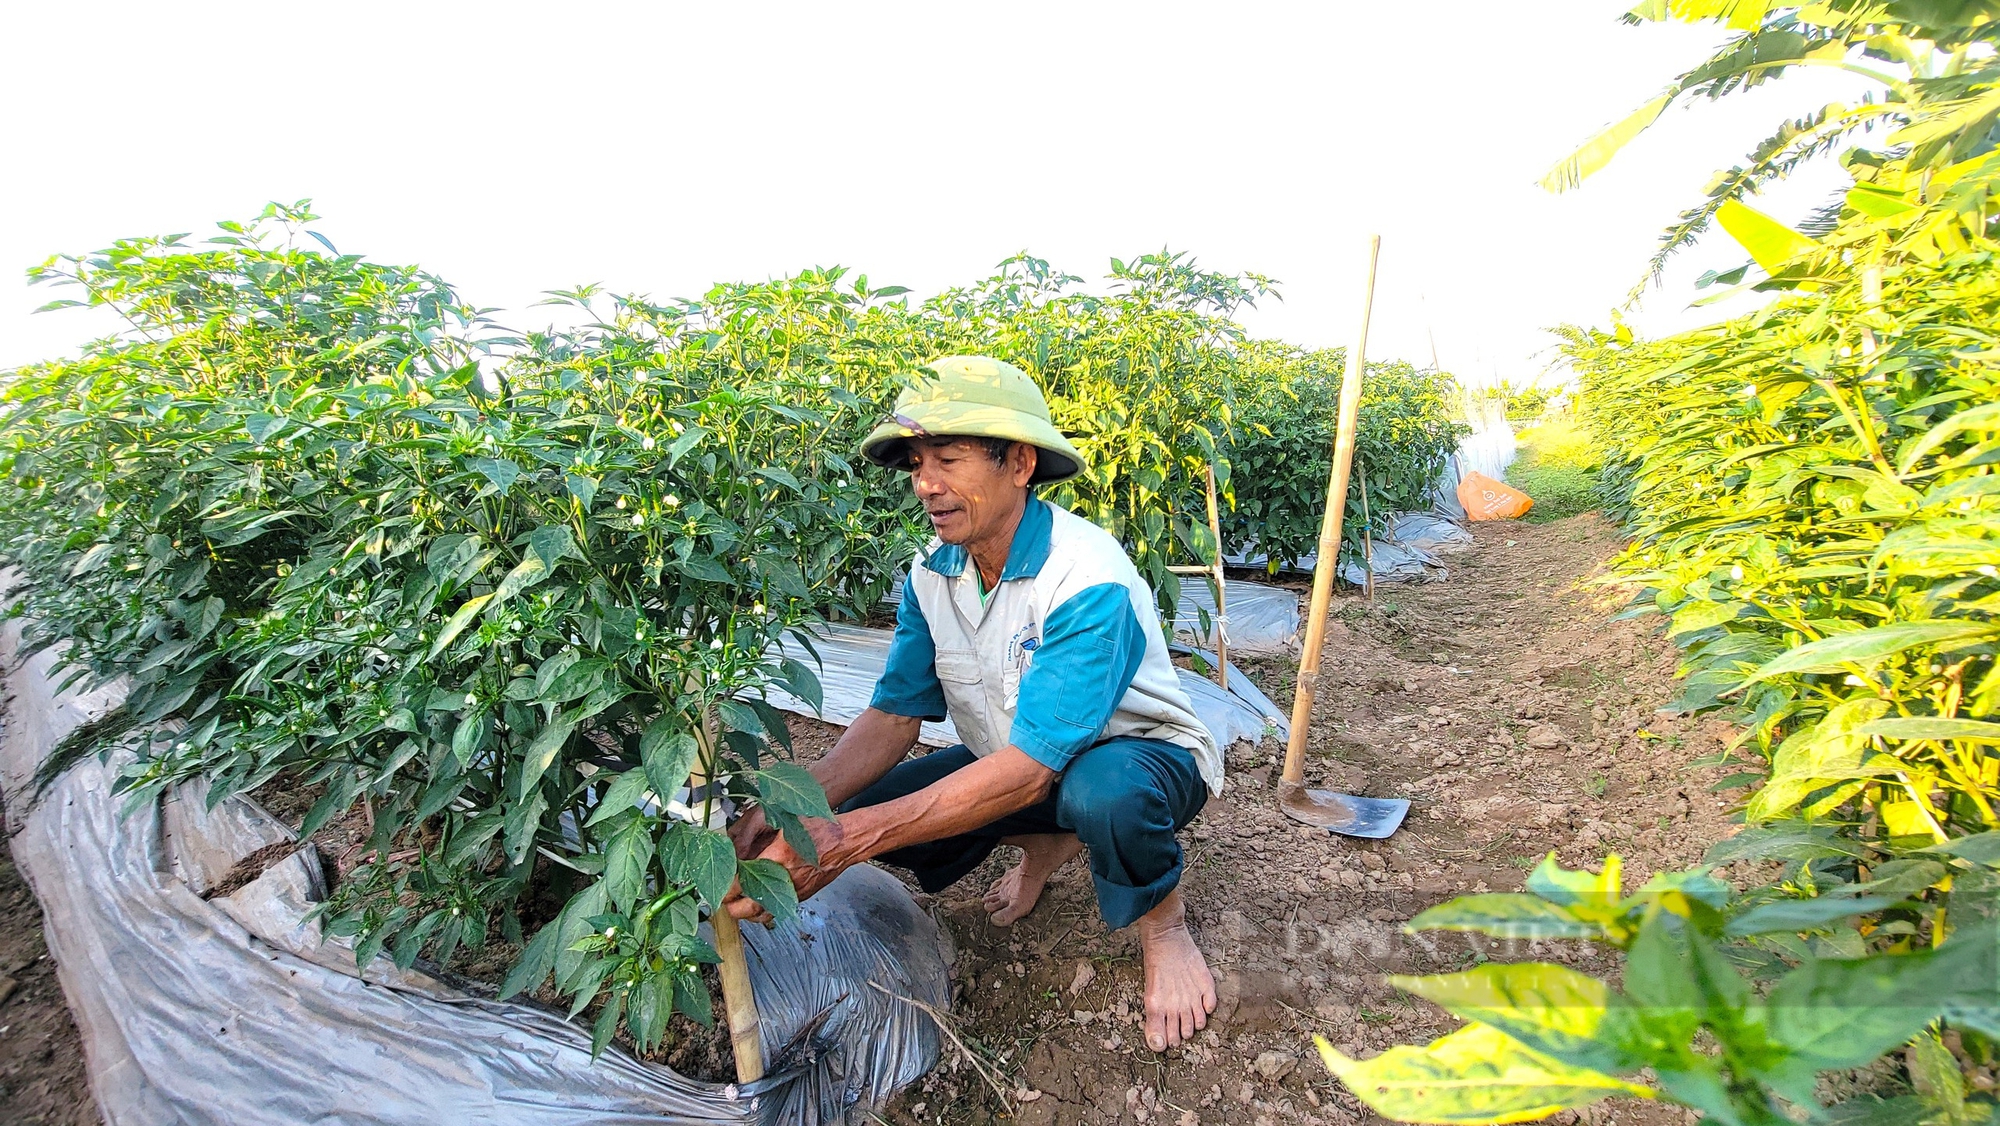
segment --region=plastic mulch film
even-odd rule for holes
[[[1411,548],[1434,555],[1445,555],[1469,550],[1476,546],[1476,541],[1469,531],[1456,522],[1431,513],[1408,513],[1390,516],[1387,532],[1389,541],[1401,546]]]
[[[1225,586],[1227,618],[1222,631],[1232,652],[1260,656],[1285,656],[1297,653],[1300,619],[1298,592],[1270,585],[1231,580]],[[1205,577],[1183,576],[1171,640],[1181,643],[1214,647],[1215,603],[1212,582]]]
[[[776,689],[769,690],[768,698],[773,707],[845,726],[852,723],[870,703],[876,683],[886,667],[887,653],[894,631],[841,624],[814,627],[813,649],[821,659],[818,663],[797,641],[786,641],[784,652],[816,668],[823,692],[824,708],[816,712],[811,705]],[[1242,738],[1255,743],[1274,730],[1284,732],[1283,719],[1268,699],[1232,661],[1229,693],[1189,670],[1179,670],[1179,678],[1201,720],[1222,747]],[[949,746],[960,742],[950,721],[923,723],[919,741],[931,747]],[[1212,665],[1215,657],[1211,651],[1205,657]]]
[[[43,905],[47,943],[82,1036],[95,1100],[109,1126],[197,1123],[417,1126],[474,1121],[512,1126],[601,1126],[673,1123],[807,1124],[852,1121],[936,1064],[940,1033],[920,1004],[945,1011],[950,997],[947,941],[895,878],[878,869],[858,866],[804,905],[796,926],[744,929],[772,1076],[748,1087],[698,1082],[612,1049],[593,1062],[588,1031],[535,1004],[489,1001],[378,959],[365,981],[355,975],[350,950],[300,921],[322,885],[315,852],[287,855],[241,889],[214,894],[236,861],[291,834],[249,801],[232,798],[209,810],[199,788],[123,817],[111,788],[122,751],[108,765],[87,757],[32,802],[30,776],[63,735],[118,703],[117,690],[56,696],[47,678],[48,653],[14,668],[15,627],[0,643],[12,688],[0,761],[15,861]]]

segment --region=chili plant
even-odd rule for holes
[[[1375,1111],[1398,1121],[1482,1123],[1528,1121],[1613,1096],[1669,1099],[1726,1126],[1773,1126],[1865,1114],[1874,1122],[1976,1122],[1991,1116],[1992,1102],[1971,1103],[1953,1058],[1925,1029],[1941,1016],[1993,1032],[1996,1021],[1995,933],[1990,912],[1934,950],[1868,952],[1868,939],[1842,921],[1893,906],[1936,874],[1888,867],[1838,897],[1736,899],[1727,885],[1701,871],[1657,874],[1631,895],[1623,894],[1620,858],[1608,857],[1600,874],[1563,870],[1549,857],[1528,877],[1526,893],[1471,895],[1428,909],[1409,922],[1407,931],[1469,931],[1513,943],[1581,942],[1608,946],[1620,953],[1624,969],[1618,986],[1553,962],[1489,962],[1459,973],[1390,979],[1469,1023],[1424,1047],[1397,1047],[1366,1061],[1347,1058],[1322,1037],[1317,1044],[1327,1067]],[[1866,1095],[1829,1113],[1818,1101],[1820,1073],[1863,1066],[1914,1038],[1917,1057],[1932,1060],[1927,1094],[1885,1102]],[[1958,862],[1988,908],[1996,873]],[[1943,857],[1903,862],[1944,871]]]
[[[775,348],[743,338],[717,349],[716,308],[633,311],[583,334],[508,342],[431,278],[298,248],[298,228],[313,216],[294,207],[193,249],[178,239],[137,241],[40,271],[125,314],[133,330],[74,361],[22,370],[6,387],[8,553],[27,579],[17,604],[39,644],[68,641],[65,659],[83,675],[133,674],[132,719],[183,718],[184,731],[128,765],[122,782],[137,803],[184,779],[209,777],[211,802],[285,775],[322,790],[301,831],[358,805],[368,824],[362,864],[321,909],[331,932],[355,936],[361,963],[386,949],[401,963],[479,940],[496,915],[504,935],[523,939],[515,906],[536,882],[581,884],[555,922],[529,941],[509,993],[553,972],[580,1006],[605,995],[599,1045],[623,1022],[644,1049],[657,1041],[673,1008],[707,1019],[693,967],[710,956],[694,929],[734,882],[782,918],[794,908],[790,881],[769,861],[738,863],[719,827],[723,802],[760,802],[797,848],[812,851],[798,818],[830,815],[809,775],[770,753],[789,742],[782,718],[761,697],[769,684],[817,701],[817,680],[803,663],[775,657],[774,642],[828,611],[870,605],[887,579],[853,561],[907,556],[895,510],[869,509],[851,466],[797,457],[842,418],[857,429],[873,408],[820,371],[767,362]],[[623,960],[584,956],[575,927],[593,929]],[[806,576],[828,563],[848,569],[845,584]]]
[[[1340,379],[1345,365],[1345,349],[1306,351],[1274,342],[1258,342],[1245,349],[1244,370],[1238,382],[1238,433],[1227,449],[1236,475],[1235,504],[1224,520],[1224,538],[1237,549],[1264,551],[1273,572],[1316,550],[1330,472]],[[1361,495],[1366,488],[1370,515],[1429,510],[1432,492],[1468,427],[1456,420],[1450,405],[1456,388],[1449,374],[1417,370],[1404,361],[1372,361],[1367,364],[1356,436],[1356,464],[1346,501],[1345,541],[1356,553],[1368,530]]]

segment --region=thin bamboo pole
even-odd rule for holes
[[[1311,602],[1292,713],[1290,736],[1280,781],[1295,786],[1303,784],[1305,748],[1325,634],[1327,610],[1338,560],[1345,497],[1350,478],[1369,324],[1381,240],[1379,234],[1370,236],[1363,308],[1356,343],[1349,353],[1342,381],[1332,467],[1315,568]]]
[[[717,904],[709,919],[716,953],[719,957],[718,971],[738,1082],[749,1083],[765,1076],[765,1065],[761,1041],[760,1018],[750,980],[739,921]],[[689,781],[691,787],[697,789],[711,782],[710,770],[715,762],[717,735],[713,714],[705,714],[699,735],[703,750]],[[707,809],[710,803],[702,802],[700,808]]]
[[[1218,505],[1213,464],[1205,465],[1206,496],[1208,522],[1214,544],[1215,557],[1213,571],[1215,590],[1216,614],[1214,630],[1218,661],[1217,677],[1219,687],[1228,691],[1228,667],[1226,595],[1226,575],[1224,567],[1222,543],[1220,538]]]
[[[760,1019],[750,982],[745,951],[738,921],[726,911],[717,911],[710,918],[716,952],[720,959],[718,968],[732,1048],[739,1083],[749,1083],[763,1077],[765,1070],[761,1041]]]
[[[1356,460],[1360,478],[1360,491],[1363,519],[1364,595],[1367,601],[1372,604],[1374,600],[1374,583],[1372,554],[1373,530],[1365,463],[1357,456]]]

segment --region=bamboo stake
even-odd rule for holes
[[[1363,514],[1364,594],[1366,599],[1371,605],[1374,600],[1374,586],[1372,556],[1372,517],[1370,513],[1367,477],[1365,470],[1365,463],[1357,457],[1357,464],[1360,469],[1360,491]]]
[[[738,921],[726,911],[719,910],[710,917],[716,954],[721,958],[718,968],[738,1082],[747,1084],[763,1077],[765,1068],[761,1042],[760,1018],[751,986],[745,951]]]
[[[760,1018],[750,980],[745,950],[738,920],[717,904],[709,919],[716,952],[720,959],[718,971],[738,1082],[746,1084],[762,1078],[766,1072],[761,1041]],[[689,780],[691,805],[694,790],[707,785],[711,781],[710,771],[715,760],[716,733],[713,716],[705,714],[699,736],[703,752]],[[708,809],[711,802],[703,801],[702,808]]]
[[[1219,516],[1213,463],[1205,466],[1206,494],[1208,523],[1214,543],[1215,558],[1213,572],[1215,587],[1216,614],[1214,628],[1218,662],[1218,685],[1226,692],[1228,688],[1228,655],[1226,633],[1226,574],[1224,568],[1222,544],[1219,531]]]
[[[1360,328],[1355,345],[1349,352],[1340,392],[1338,417],[1327,502],[1320,535],[1311,602],[1292,713],[1290,735],[1280,781],[1296,786],[1303,783],[1305,746],[1324,641],[1327,611],[1338,559],[1345,499],[1350,477],[1368,331],[1381,238],[1375,234],[1369,239],[1368,264]]]

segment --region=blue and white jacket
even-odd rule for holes
[[[1032,496],[1015,534],[999,583],[982,606],[977,573],[963,547],[935,542],[912,564],[885,670],[871,706],[893,714],[935,720],[949,717],[967,748],[982,757],[1010,744],[1058,773],[1079,753],[1112,737],[1137,736],[1187,747],[1212,793],[1223,791],[1223,757],[1179,683],[1149,590],[1117,541],[1100,527]]]

